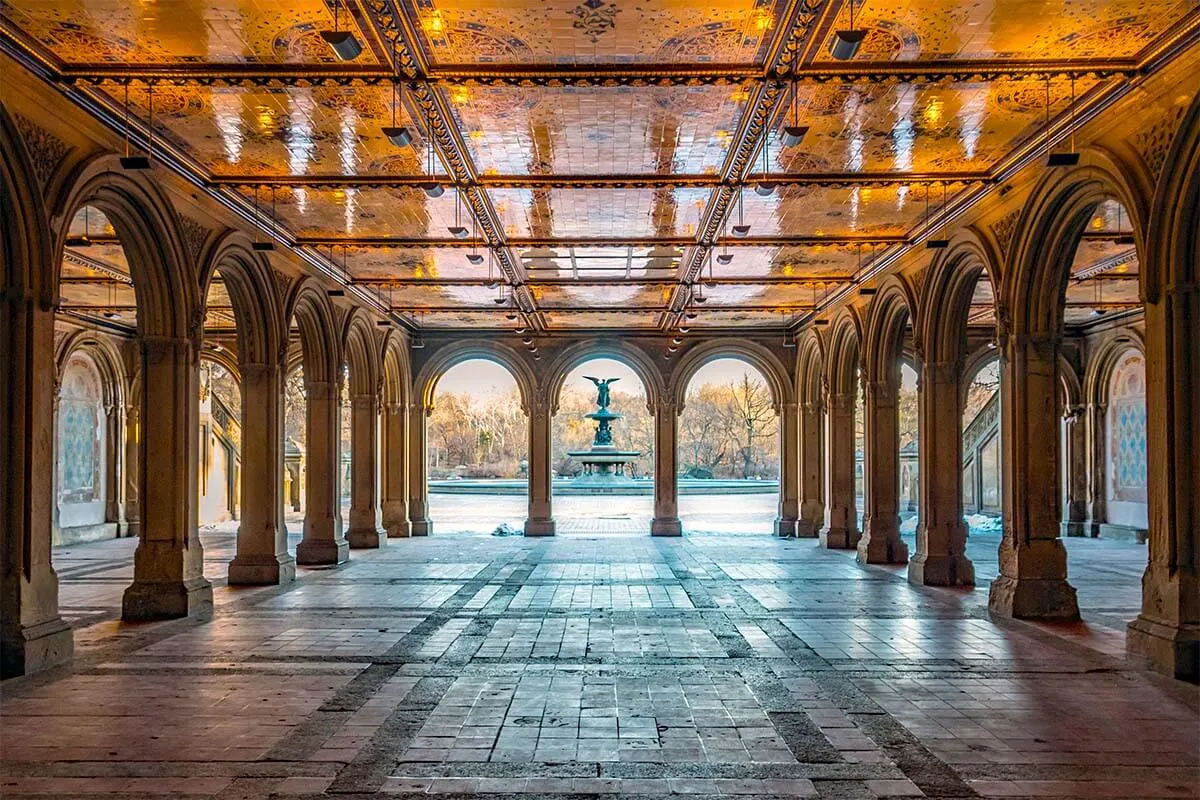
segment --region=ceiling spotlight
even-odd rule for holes
[[[104,317],[111,320],[120,319],[121,315],[118,311],[112,310],[108,310],[103,313]]]
[[[690,327],[688,326],[683,326],[681,325],[678,329],[681,334],[686,334],[690,332]]]
[[[673,345],[678,346],[682,344],[682,339],[678,336],[672,339],[672,343]]]
[[[338,30],[340,2],[334,0],[334,31],[321,31],[320,36],[331,48],[339,59],[343,61],[349,61],[358,57],[362,51],[362,46],[351,32]]]
[[[668,347],[668,351],[669,353],[673,353],[677,352],[678,348],[678,347],[673,345]]]
[[[789,125],[785,125],[782,129],[780,140],[783,146],[788,147],[795,147],[802,143],[809,130],[809,126]]]
[[[345,291],[341,288],[334,288],[332,289],[327,289],[326,293],[328,297],[333,298],[340,298],[345,296]]]
[[[823,327],[828,326],[830,321],[827,319],[816,319],[813,324],[816,326]]]
[[[764,197],[770,196],[775,192],[776,186],[775,182],[765,181],[760,181],[755,186],[755,193]]]
[[[1132,233],[1126,233],[1124,234],[1119,234],[1115,237],[1114,242],[1119,245],[1132,246],[1136,244],[1136,240]]]
[[[129,156],[122,156],[119,160],[122,169],[132,171],[142,171],[149,170],[151,166],[149,157],[145,155],[133,155]]]
[[[514,321],[518,319],[518,315],[514,310],[505,315],[508,321]]]
[[[540,358],[539,353],[539,349],[535,346],[530,349],[531,354],[533,354],[535,358],[535,360]]]
[[[685,315],[686,319],[690,320],[694,320],[698,318],[698,313],[694,310],[689,310]]]
[[[384,319],[380,319],[376,321],[376,325],[381,328],[387,328],[391,326],[390,320]]]
[[[858,291],[859,295],[864,296],[872,296],[877,294],[878,289],[873,287],[861,287]]]
[[[66,247],[81,248],[90,247],[93,243],[91,239],[85,234],[79,235],[71,235],[67,236],[64,243]]]
[[[422,336],[418,332],[412,339],[410,345],[411,349],[423,349],[425,346]]]
[[[413,139],[412,135],[408,128],[403,126],[384,126],[381,130],[384,135],[389,141],[393,145],[400,148],[409,146]]]
[[[453,238],[461,240],[468,238],[470,232],[466,227],[457,225],[455,226],[449,226],[448,230]]]
[[[1095,308],[1091,312],[1091,316],[1096,317],[1100,317],[1106,315],[1106,309]]]
[[[526,327],[522,325],[522,326],[516,328],[514,332],[519,335],[524,334],[526,331]]]
[[[848,29],[839,30],[835,32],[835,37],[831,47],[831,55],[838,60],[850,60],[856,56],[868,32],[864,29],[855,29],[854,24],[854,0],[850,0],[849,7],[850,24]]]
[[[1079,152],[1055,152],[1048,155],[1046,163],[1046,167],[1072,167],[1078,165],[1080,158]]]
[[[791,349],[796,348],[797,344],[793,335],[790,332],[785,334],[782,342],[782,346],[786,349]]]
[[[259,252],[271,252],[276,249],[274,242],[268,241],[256,241],[252,243],[252,250]]]
[[[723,265],[727,265],[731,263],[733,259],[733,254],[729,253],[721,253],[716,256],[717,263]]]
[[[436,198],[440,197],[444,194],[445,189],[440,182],[433,181],[420,183],[419,186],[426,194],[430,198]]]
[[[466,256],[469,263],[473,265],[479,265],[483,263],[484,259],[483,255],[478,253],[471,253]]]
[[[751,226],[747,224],[733,225],[731,229],[734,235],[740,238],[745,238],[750,233]]]
[[[702,294],[694,293],[692,297],[692,300],[697,303],[702,304],[707,301],[707,297]]]
[[[1080,155],[1074,148],[1074,129],[1075,125],[1074,116],[1074,76],[1070,82],[1070,104],[1068,108],[1068,130],[1070,134],[1067,152],[1047,152],[1046,167],[1053,168],[1073,167],[1079,164]],[[1045,126],[1048,132],[1050,125],[1050,107],[1051,103],[1049,78],[1045,82]],[[1050,142],[1048,138],[1047,143],[1047,150],[1049,151]]]
[[[928,239],[925,244],[926,249],[937,250],[949,248],[950,241],[947,239]]]
[[[522,338],[522,344],[529,346],[533,345],[533,341],[532,337],[526,336]]]

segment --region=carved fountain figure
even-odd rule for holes
[[[597,422],[591,450],[585,451],[574,451],[567,454],[583,463],[583,471],[575,478],[575,482],[594,490],[602,491],[607,487],[617,488],[633,479],[626,473],[626,465],[639,457],[640,451],[620,450],[614,446],[611,425],[613,421],[620,419],[624,416],[609,409],[611,400],[610,385],[620,378],[601,379],[584,375],[597,387],[597,410],[584,416]]]

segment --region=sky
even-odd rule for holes
[[[509,393],[516,384],[507,369],[492,361],[477,359],[461,363],[450,369],[438,382],[437,391],[472,395],[482,399]],[[591,390],[593,385],[583,376],[588,375],[599,378],[619,378],[618,382],[612,385],[612,391],[641,397],[645,395],[645,390],[636,374],[623,363],[612,359],[598,358],[585,363],[568,374],[563,388]],[[745,362],[734,359],[717,359],[698,370],[691,383],[692,388],[705,384],[724,384],[740,380],[744,373],[762,380],[756,369]]]

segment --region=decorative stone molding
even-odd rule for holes
[[[1007,256],[1010,250],[1021,209],[1018,208],[1013,210],[992,225],[991,228],[1003,255]]]
[[[29,154],[35,175],[40,184],[40,188],[45,189],[57,169],[71,149],[66,143],[19,113],[13,115],[14,122]]]
[[[1133,139],[1134,146],[1149,169],[1151,175],[1156,179],[1161,173],[1168,150],[1178,129],[1184,111],[1184,107],[1175,107],[1165,114],[1153,125],[1138,132]]]
[[[201,253],[210,233],[210,229],[186,215],[180,215],[180,227],[186,249],[194,264],[199,264]]]

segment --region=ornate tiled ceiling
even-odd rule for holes
[[[1099,101],[1196,8],[1194,0],[869,0],[854,3],[855,25],[869,32],[855,59],[837,62],[829,53],[834,30],[850,27],[850,4],[841,0],[470,0],[158,0],[6,0],[0,7],[2,32],[121,119],[128,108],[138,149],[151,129],[159,158],[208,182],[214,192],[259,214],[265,230],[372,292],[411,325],[443,328],[668,329],[685,320],[699,328],[787,326],[832,296],[875,261],[914,245],[949,205],[988,188],[995,174],[1075,118],[1074,110]],[[1081,247],[1069,292],[1068,321],[1085,322],[1092,310],[1136,300],[1136,262],[1116,239],[1115,208],[1105,207]],[[106,284],[87,258],[123,269],[119,242],[70,252],[65,298],[77,306],[134,305],[128,280]],[[363,45],[354,59],[340,60],[319,34],[336,26]],[[381,129],[394,123],[410,129],[412,144],[397,148]],[[800,145],[785,146],[781,128],[793,123],[810,129]],[[974,320],[987,320],[989,287],[981,282]],[[435,199],[422,190],[432,175],[448,189]],[[754,191],[763,178],[778,185],[768,197]]]

